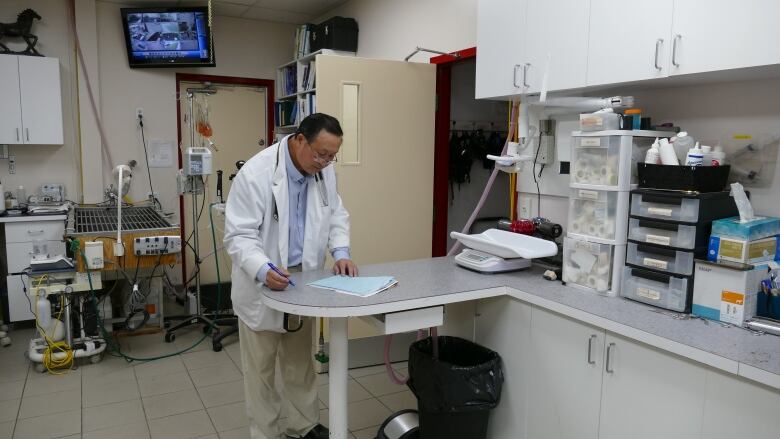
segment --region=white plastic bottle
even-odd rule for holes
[[[699,145],[697,141],[693,148],[689,149],[689,150],[686,156],[686,163],[685,161],[686,166],[703,166],[703,152]]]
[[[660,139],[656,138],[650,149],[649,148],[646,154],[645,161],[646,164],[661,164],[660,155],[659,144],[659,140]]]
[[[725,152],[719,143],[714,149],[712,153],[712,157],[711,164],[713,166],[720,166],[725,165]]]
[[[36,307],[38,323],[40,327],[48,330],[51,323],[51,303],[45,294],[40,294],[36,303]]]
[[[707,145],[701,145],[701,148],[703,157],[703,161],[702,166],[712,166],[712,147]]]
[[[667,139],[663,138],[659,141],[660,146],[659,147],[661,163],[664,165],[678,165],[680,164],[674,148],[670,142]]]
[[[679,161],[684,162],[686,158],[688,150],[695,146],[695,142],[693,137],[689,136],[686,131],[680,131],[671,141]]]

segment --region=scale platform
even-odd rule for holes
[[[468,247],[455,257],[455,263],[466,268],[485,273],[500,273],[525,269],[531,266],[531,259],[554,256],[558,253],[558,247],[554,242],[526,235],[494,229],[490,229],[482,233],[471,235],[455,232],[451,232],[450,236]]]

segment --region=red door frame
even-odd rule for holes
[[[275,81],[264,79],[223,76],[207,75],[184,73],[176,73],[176,91],[177,103],[176,107],[177,117],[177,127],[178,145],[182,145],[181,107],[178,101],[181,92],[180,85],[181,81],[198,82],[210,82],[216,84],[243,85],[247,86],[266,87],[267,104],[267,141],[270,146],[273,140],[274,118]],[[180,228],[182,241],[186,240],[185,233],[184,202],[184,196],[179,196],[179,208]],[[187,282],[187,263],[186,258],[182,257],[182,281]],[[177,147],[178,153],[178,165],[180,170],[183,164],[182,159],[181,149]],[[186,248],[182,250],[186,253]]]
[[[432,257],[445,256],[447,251],[448,223],[449,152],[449,139],[451,104],[451,75],[452,67],[455,63],[469,59],[476,58],[477,48],[473,47],[452,53],[452,55],[442,55],[431,58],[429,63],[436,64],[437,69],[436,84],[437,106],[435,118],[435,144],[434,167],[434,217],[432,235]]]

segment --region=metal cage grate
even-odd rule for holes
[[[108,208],[94,207],[76,207],[74,214],[74,223],[75,233],[97,233],[116,232],[117,228],[117,207]],[[133,231],[171,228],[172,226],[151,207],[123,207],[122,212],[122,231]]]

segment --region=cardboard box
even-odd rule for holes
[[[776,236],[772,237],[754,240],[746,240],[729,236],[717,236],[713,234],[710,238],[708,248],[707,259],[712,262],[723,261],[751,264],[763,263],[780,259],[780,237]]]
[[[695,265],[695,277],[692,310],[692,314],[741,326],[745,320],[753,318],[756,314],[758,296],[761,280],[769,277],[766,265],[758,266],[743,264],[722,262],[716,263],[708,261],[696,260]]]

